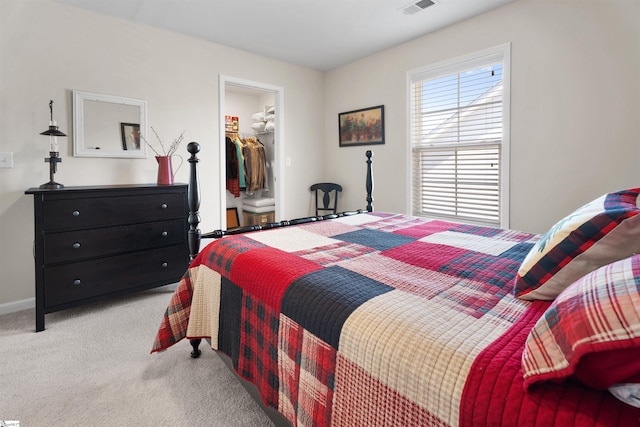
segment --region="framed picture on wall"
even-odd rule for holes
[[[140,150],[140,125],[133,123],[121,123],[121,137],[123,150]]]
[[[352,146],[369,145],[384,144],[384,137],[385,133],[384,126],[384,105],[372,107],[340,113],[339,114],[339,147]]]

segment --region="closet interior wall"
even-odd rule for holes
[[[237,197],[228,190],[226,192],[226,199],[227,209],[236,208],[240,225],[250,224],[252,219],[243,214],[243,204],[250,198],[262,197],[263,198],[277,198],[274,176],[275,159],[274,132],[257,132],[251,127],[255,123],[251,116],[258,112],[264,112],[266,106],[274,106],[274,96],[272,92],[262,92],[255,90],[246,91],[227,84],[225,92],[225,108],[224,115],[238,117],[238,136],[242,138],[246,137],[257,138],[264,146],[266,162],[265,188],[249,194],[244,191],[239,192],[241,197]]]

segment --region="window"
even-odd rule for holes
[[[508,228],[508,166],[509,44],[447,62],[410,72],[408,77],[410,96],[411,190],[411,213],[418,216],[429,216]]]

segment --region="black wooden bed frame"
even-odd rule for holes
[[[366,158],[367,170],[366,179],[367,205],[365,210],[360,209],[356,211],[349,211],[321,216],[314,216],[257,225],[253,225],[233,228],[228,230],[216,230],[210,233],[202,234],[198,227],[200,220],[199,214],[200,198],[199,181],[197,167],[199,161],[197,154],[200,150],[200,145],[196,142],[190,142],[187,146],[187,150],[191,155],[188,160],[190,164],[190,173],[188,191],[188,197],[189,213],[188,222],[189,226],[188,237],[189,250],[192,261],[198,253],[200,248],[200,242],[202,238],[212,238],[217,239],[225,236],[245,233],[249,232],[283,227],[351,215],[364,212],[372,212],[373,208],[372,204],[373,200],[372,193],[373,189],[372,166],[372,151],[366,150]]]
[[[348,216],[373,211],[373,196],[372,158],[373,154],[371,150],[366,150],[366,179],[365,183],[367,204],[365,209],[359,209],[355,211],[348,211],[321,216],[313,216],[263,224],[246,226],[225,230],[217,230],[203,234],[198,227],[200,222],[199,210],[200,204],[200,189],[197,166],[199,162],[197,154],[200,150],[200,145],[196,142],[190,142],[187,146],[187,151],[191,154],[188,160],[190,167],[190,173],[188,187],[188,201],[189,211],[188,222],[189,226],[188,235],[188,244],[190,257],[192,261],[200,251],[201,238],[211,238],[216,239],[226,236],[262,230],[266,230]],[[202,339],[193,339],[189,341],[193,349],[190,356],[197,359],[202,352],[198,348]]]

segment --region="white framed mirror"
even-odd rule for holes
[[[147,158],[147,148],[145,143],[147,124],[147,104],[145,100],[80,91],[73,91],[73,155],[80,157]]]

